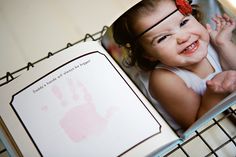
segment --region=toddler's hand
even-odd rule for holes
[[[211,80],[207,81],[207,85],[208,89],[216,93],[230,93],[234,91],[236,91],[236,71],[230,70],[228,71],[224,71],[218,74],[214,77]]]
[[[224,16],[217,16],[212,18],[212,19],[215,23],[216,24],[216,28],[214,29],[208,24],[207,23],[206,27],[210,35],[211,40],[215,46],[221,46],[221,45],[230,41],[231,41],[232,37],[232,31],[235,29],[236,23],[234,19],[230,17],[226,14],[222,15]]]

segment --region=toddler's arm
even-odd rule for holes
[[[215,105],[224,98],[230,93],[236,91],[236,71],[232,70],[228,70],[230,71],[225,71],[218,74],[211,80],[207,81],[207,89],[205,93],[202,97],[202,107],[200,111],[199,109],[199,116],[203,115],[206,111],[206,109],[208,109]]]
[[[233,44],[232,37],[232,33],[235,28],[236,24],[235,20],[227,15],[227,14],[222,15],[224,16],[217,16],[211,19],[215,22],[216,26],[216,28],[214,29],[208,24],[207,23],[206,27],[210,35],[211,41],[218,51],[222,67],[225,70],[232,69],[236,69],[236,46],[234,42]]]
[[[172,72],[165,70],[161,69],[157,69],[151,72],[149,83],[149,89],[151,94],[175,120],[179,124],[181,125],[183,129],[187,129],[191,125],[200,117],[205,113],[217,103],[225,97],[225,93],[216,93],[209,90],[202,96],[198,94],[188,87],[186,85],[182,79]]]

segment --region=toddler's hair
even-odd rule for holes
[[[134,32],[132,27],[137,17],[138,19],[140,15],[145,14],[147,15],[154,10],[155,6],[162,0],[143,0],[137,4],[126,12],[113,23],[112,27],[113,37],[116,43],[125,48],[127,53],[127,57],[125,58],[124,59],[123,64],[126,66],[130,67],[136,65],[143,70],[147,71],[149,70],[153,70],[155,67],[159,62],[157,61],[151,61],[145,57],[145,51],[141,45],[139,44],[139,40],[135,37],[138,35]],[[200,23],[202,19],[202,15],[199,10],[199,6],[195,5],[192,5],[193,10],[192,14]]]

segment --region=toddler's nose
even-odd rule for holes
[[[183,34],[183,33],[179,35],[176,40],[177,40],[177,43],[180,44],[184,43],[188,41],[190,37],[191,36],[187,34]]]

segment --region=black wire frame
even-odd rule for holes
[[[76,42],[72,43],[67,43],[65,47],[54,52],[48,52],[47,56],[44,57],[34,62],[28,62],[27,65],[15,71],[11,72],[6,72],[6,75],[1,77],[0,78],[0,87],[4,85],[18,77],[21,73],[22,71],[27,70],[27,71],[31,68],[32,68],[38,63],[44,60],[49,58],[54,55],[76,44],[90,40],[94,41],[101,40],[102,37],[107,30],[109,28],[106,26],[104,26],[101,31],[98,32],[93,34],[85,34],[84,38]]]
[[[236,105],[234,105],[222,113],[220,118],[213,118],[209,124],[208,126],[207,126],[203,129],[199,131],[195,131],[195,135],[194,135],[186,140],[181,144],[176,146],[173,150],[166,154],[165,157],[170,157],[176,152],[181,150],[182,154],[183,154],[187,157],[191,157],[193,155],[191,151],[190,153],[185,147],[186,146],[197,138],[207,147],[209,151],[203,156],[208,157],[219,157],[221,156],[217,153],[224,147],[229,144],[230,144],[235,148],[233,148],[234,153],[233,156],[236,156]],[[209,132],[209,130],[213,128],[214,127],[215,127],[220,130],[224,135],[226,137],[222,143],[213,148],[206,138],[204,138],[203,134]],[[233,134],[223,125],[223,121],[225,120],[228,120],[231,124],[231,125],[234,129]],[[214,138],[213,136],[209,138]],[[194,148],[197,149],[199,148]]]
[[[171,155],[172,157],[175,152],[180,151],[187,157],[188,157],[192,156],[192,152],[184,148],[197,138],[201,140],[204,145],[209,149],[209,153],[204,155],[205,156],[207,157],[214,156],[218,157],[219,155],[216,153],[220,150],[225,146],[230,143],[232,143],[234,147],[235,151],[235,155],[233,156],[236,156],[236,131],[234,135],[231,135],[227,129],[220,123],[226,119],[230,121],[230,122],[234,128],[236,130],[236,105],[234,105],[222,113],[223,116],[217,119],[215,118],[211,120],[211,124],[199,131],[199,130],[195,131],[195,135],[194,135],[187,139],[181,144],[177,145],[176,148],[175,148],[165,155],[165,157],[170,157]],[[48,52],[48,55],[34,62],[29,62],[26,66],[19,69],[13,72],[6,72],[6,75],[0,78],[0,81],[4,81],[4,82],[0,84],[0,87],[4,85],[18,77],[22,71],[27,70],[34,67],[36,64],[44,60],[49,58],[54,55],[76,44],[90,40],[94,41],[101,40],[102,37],[109,27],[105,26],[104,26],[101,31],[98,32],[93,34],[86,34],[83,39],[80,40],[74,43],[67,43],[65,48],[63,48],[55,52]],[[214,148],[208,143],[207,139],[204,138],[203,134],[209,131],[212,127],[217,127],[224,133],[227,138],[223,143]],[[6,148],[1,148],[0,152],[0,156],[7,154],[7,152]],[[0,143],[1,145],[1,141],[0,139]]]

